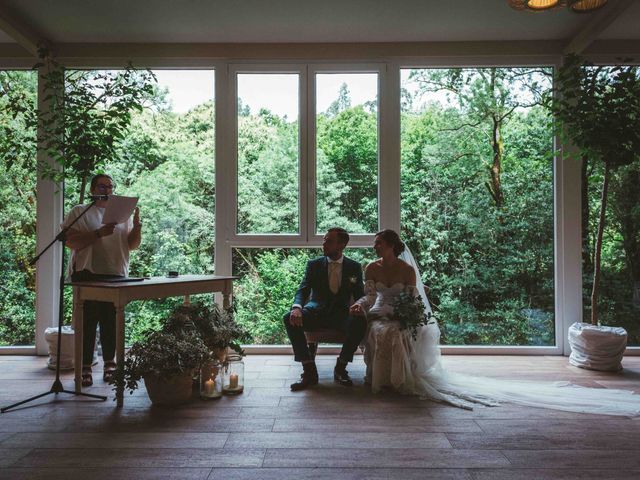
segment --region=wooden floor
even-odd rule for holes
[[[0,415],[0,479],[113,479],[318,479],[322,478],[359,479],[474,479],[478,480],[523,479],[640,479],[640,420],[577,414],[507,405],[470,411],[388,393],[373,396],[361,380],[364,368],[360,356],[350,370],[357,382],[351,389],[332,384],[333,357],[318,357],[321,385],[310,391],[291,393],[287,385],[298,377],[300,369],[288,356],[247,356],[247,388],[243,395],[212,401],[195,400],[184,407],[169,409],[151,408],[144,388],[125,400],[125,409],[116,409],[113,401],[99,402],[62,395],[56,402],[52,396],[23,408]],[[640,390],[640,357],[626,359],[623,374],[603,374],[572,368],[564,357],[446,356],[445,363],[452,371],[471,371],[479,375],[542,380],[570,380],[582,385]],[[0,406],[48,390],[54,375],[45,368],[45,358],[5,356],[0,357]],[[92,392],[111,393],[96,371],[97,382]],[[64,375],[65,386],[72,388],[71,374]]]

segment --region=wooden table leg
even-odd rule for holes
[[[232,289],[232,284],[230,281],[226,281],[224,285],[222,293],[223,295],[223,308],[227,310],[230,306],[230,296]]]
[[[82,389],[82,385],[83,347],[83,316],[84,302],[80,297],[79,287],[73,287],[73,311],[72,315],[74,332],[74,360],[75,392],[80,393]]]
[[[124,305],[116,305],[116,346],[117,378],[122,378],[124,370],[125,338],[125,314],[124,316],[125,309]],[[117,407],[122,407],[123,405],[124,385],[120,384],[116,390]]]

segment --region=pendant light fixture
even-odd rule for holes
[[[507,3],[513,8],[517,10],[524,10],[534,12],[538,12],[555,9],[566,6],[571,11],[575,13],[587,13],[592,12],[601,8],[608,3],[608,0],[507,0]]]
[[[572,11],[576,13],[584,13],[591,12],[598,9],[602,8],[606,3],[607,5],[608,0],[569,0],[568,4],[568,8]]]

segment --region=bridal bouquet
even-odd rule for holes
[[[406,292],[401,292],[394,300],[393,305],[395,318],[400,322],[402,330],[408,329],[414,341],[417,339],[418,328],[427,324],[431,316],[425,313],[425,306],[421,298]]]

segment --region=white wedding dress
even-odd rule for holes
[[[443,368],[440,351],[440,331],[436,321],[432,320],[425,326],[419,328],[417,338],[413,339],[407,330],[401,330],[397,321],[392,319],[394,298],[401,292],[406,291],[422,297],[427,312],[431,311],[415,260],[408,250],[400,257],[415,268],[417,276],[417,286],[409,286],[399,283],[390,286],[370,280],[365,283],[365,296],[357,301],[366,312],[368,327],[364,342],[366,370],[365,382],[370,383],[373,393],[379,392],[383,387],[389,387],[403,394],[410,394],[472,410],[475,403],[494,407],[502,401],[528,406],[575,412],[625,416],[640,416],[640,395],[630,391],[581,387],[565,382],[542,382],[502,380],[463,374],[449,373]]]

